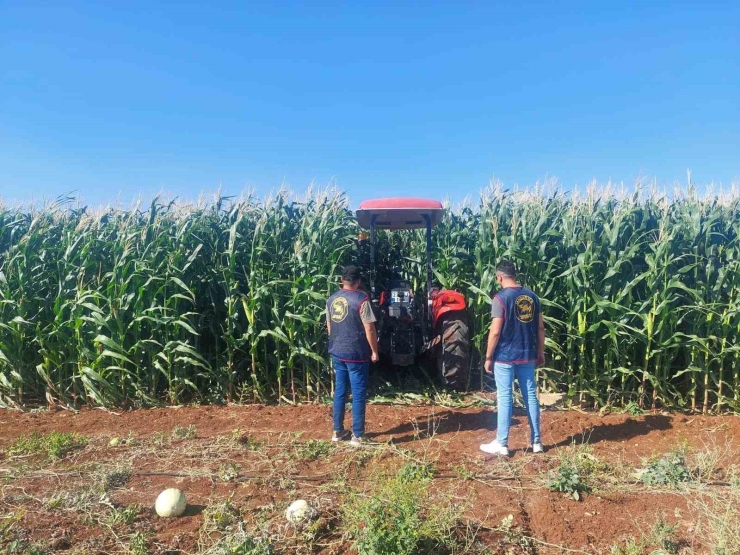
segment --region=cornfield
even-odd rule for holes
[[[154,201],[147,209],[89,211],[66,198],[37,209],[0,207],[0,404],[13,408],[41,400],[68,405],[143,406],[189,402],[317,401],[332,393],[332,374],[326,353],[325,300],[336,288],[341,266],[358,260],[357,225],[343,193],[328,190],[298,199],[282,192],[267,200],[216,198],[212,203],[188,206]],[[708,411],[740,410],[740,195],[701,197],[691,190],[671,197],[648,190],[625,196],[591,188],[585,195],[557,192],[506,192],[494,186],[482,192],[476,204],[451,209],[434,233],[435,276],[440,285],[461,290],[467,295],[473,348],[471,386],[481,386],[480,351],[484,349],[497,260],[509,258],[519,265],[522,281],[541,295],[548,330],[546,367],[538,370],[541,388],[566,392],[568,400],[586,407],[629,404]],[[418,231],[379,234],[380,267],[399,265],[420,291],[424,277],[424,238]]]

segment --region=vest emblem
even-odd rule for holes
[[[332,302],[330,308],[330,317],[333,322],[339,323],[345,320],[347,316],[348,312],[348,301],[343,297],[336,297]]]
[[[515,301],[515,317],[521,322],[526,324],[532,322],[534,318],[535,308],[534,300],[528,295],[519,295]]]

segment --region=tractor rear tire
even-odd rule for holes
[[[441,316],[437,326],[440,336],[440,342],[437,346],[436,357],[437,372],[443,385],[448,388],[460,391],[466,391],[468,384],[469,358],[469,332],[466,313],[461,311],[447,313]]]

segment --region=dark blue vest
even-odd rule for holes
[[[329,337],[329,353],[343,361],[352,362],[368,362],[371,358],[371,350],[365,334],[365,329],[360,314],[360,309],[363,302],[370,302],[367,294],[361,291],[341,290],[331,296],[327,302],[327,311],[329,320],[331,324],[331,331]]]
[[[494,353],[493,360],[498,362],[519,363],[534,361],[537,359],[537,337],[540,309],[540,300],[530,289],[523,287],[511,287],[504,289],[494,296],[493,303],[501,302],[504,309],[504,320],[498,344]]]

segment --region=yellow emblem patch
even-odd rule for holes
[[[533,321],[535,312],[535,306],[534,299],[527,295],[520,295],[515,302],[515,315],[518,320],[523,323],[529,323]]]
[[[338,297],[333,300],[330,306],[330,317],[333,322],[339,323],[345,320],[347,316],[348,312],[348,301],[343,297]]]

